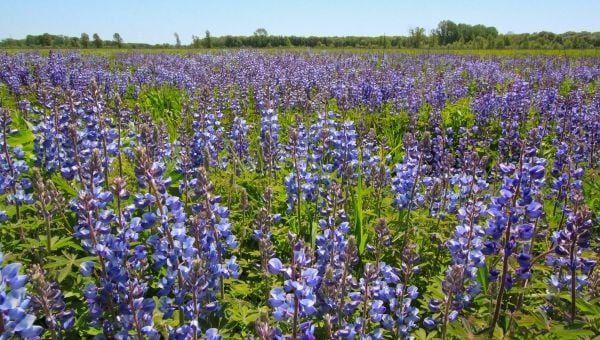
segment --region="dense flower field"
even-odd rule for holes
[[[600,170],[600,59],[557,57],[498,58],[443,55],[263,53],[241,52],[206,55],[125,54],[109,58],[52,52],[46,57],[36,54],[0,55],[0,338],[150,338],[361,339],[509,337],[571,338],[592,337],[600,332],[600,274],[596,266],[599,252]]]

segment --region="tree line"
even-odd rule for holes
[[[559,34],[550,32],[523,33],[519,34],[508,33],[500,34],[495,27],[480,25],[472,25],[443,20],[430,33],[421,27],[411,28],[406,36],[388,36],[384,35],[376,37],[346,36],[291,36],[269,35],[265,29],[259,28],[250,36],[234,36],[230,35],[215,37],[207,30],[203,36],[193,35],[191,44],[183,46],[178,33],[174,33],[174,44],[126,43],[119,33],[114,33],[111,40],[104,40],[96,32],[91,37],[86,33],[82,33],[79,38],[45,33],[40,35],[29,35],[24,39],[5,39],[0,42],[0,47],[35,48],[39,47],[56,48],[175,48],[240,48],[315,47],[338,48],[441,48],[464,49],[581,49],[600,48],[600,32],[568,32]]]

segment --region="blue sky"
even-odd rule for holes
[[[194,0],[169,1],[149,0],[0,0],[0,38],[22,38],[29,34],[52,33],[78,37],[83,31],[91,35],[98,32],[103,39],[111,39],[113,33],[118,32],[126,42],[174,43],[173,33],[178,32],[183,43],[189,43],[193,34],[203,36],[207,28],[213,36],[229,35],[250,35],[259,27],[265,28],[271,35],[362,35],[366,36],[391,35],[406,35],[409,29],[418,26],[426,28],[428,32],[444,19],[471,24],[479,23],[496,27],[501,33],[512,32],[535,32],[544,30],[560,33],[567,31],[600,31],[600,0],[548,0],[544,1],[522,0],[414,0],[410,1],[398,0],[361,1],[357,0],[259,0],[255,1],[233,0],[208,1]]]

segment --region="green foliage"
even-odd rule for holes
[[[442,123],[444,127],[452,127],[456,131],[461,127],[465,127],[469,128],[473,126],[475,121],[473,120],[475,119],[474,115],[470,110],[469,106],[470,102],[469,98],[463,98],[454,103],[450,103],[443,108],[442,113]]]
[[[286,193],[281,183],[291,167],[285,164],[283,169],[272,176],[243,168],[238,177],[232,168],[210,170],[209,177],[231,211],[231,220],[241,245],[235,252],[242,272],[240,279],[225,280],[224,315],[216,321],[224,338],[239,338],[254,334],[254,322],[263,314],[269,315],[266,296],[276,278],[264,275],[257,268],[260,258],[257,242],[250,237],[255,215],[262,206],[262,196],[267,186],[273,189],[272,213],[283,213],[282,223],[272,230],[275,253],[284,261],[289,258],[290,251],[286,233],[298,222],[295,214],[286,214]],[[347,190],[350,194],[346,207],[360,253],[365,258],[372,256],[365,251],[368,239],[373,236],[372,226],[379,215],[387,219],[395,241],[383,260],[399,267],[403,242],[407,237],[417,245],[421,260],[422,275],[416,275],[414,281],[422,295],[417,303],[425,315],[429,298],[444,299],[441,283],[450,260],[444,245],[457,222],[453,215],[443,219],[432,218],[426,209],[418,209],[409,216],[397,212],[391,205],[392,197],[388,191],[381,199],[381,210],[374,200],[373,190],[363,181],[363,169],[357,168],[357,184]],[[71,226],[76,223],[74,214],[66,209],[52,219],[51,253],[47,251],[43,223],[34,207],[25,207],[22,220],[1,225],[0,240],[9,260],[17,257],[26,264],[41,262],[51,278],[55,279],[64,291],[68,306],[76,310],[78,337],[91,337],[102,333],[88,324],[84,299],[76,287],[81,287],[84,280],[78,273],[81,262],[98,260],[88,255],[73,237]],[[515,309],[517,299],[523,295],[523,308],[503,316],[494,333],[496,338],[591,338],[600,332],[600,300],[577,298],[578,321],[572,326],[565,326],[566,314],[559,309],[571,301],[568,295],[546,293],[547,285],[539,278],[526,287],[514,286],[507,298],[508,307]],[[375,129],[377,137],[386,141],[392,164],[402,160],[403,139],[413,118],[417,120],[417,134],[427,131],[432,113],[431,108],[426,107],[414,115],[405,111],[393,112],[388,104],[375,113],[360,109],[340,113],[347,119],[363,122],[366,127]],[[448,336],[458,339],[485,338],[497,284],[489,281],[488,265],[478,268],[477,281],[484,291],[459,319],[448,328]],[[182,89],[166,86],[158,88],[142,88],[138,102],[142,111],[149,112],[156,124],[164,124],[172,141],[177,139],[183,104],[189,99]],[[7,141],[12,145],[23,145],[29,164],[33,163],[33,136],[30,123],[20,114],[5,87],[0,86],[0,97],[13,111],[14,126],[19,130]],[[471,97],[446,104],[441,112],[442,126],[455,128],[474,126],[475,118],[470,109]],[[590,168],[582,179],[586,202],[595,212],[600,211],[600,171]],[[56,174],[49,177],[67,201],[77,196],[77,186]],[[250,102],[247,118],[255,127],[248,136],[253,155],[258,155],[258,116],[253,112],[254,103]],[[302,204],[301,214],[312,235],[316,235],[318,213],[314,205]],[[282,113],[279,120],[282,125],[282,139],[286,138],[287,127],[295,124],[293,113]],[[555,151],[551,135],[539,146],[544,157],[551,158]],[[429,332],[420,327],[413,335],[418,339],[434,339],[442,337],[438,331]],[[157,310],[154,316],[158,328],[164,335],[168,326],[176,325],[175,321],[164,320]],[[133,187],[135,176],[131,160],[124,159],[123,169],[125,176]],[[567,78],[559,88],[562,95],[570,94],[578,85]],[[550,231],[555,229],[562,217],[557,213],[548,215],[545,221]],[[174,179],[169,191],[174,192],[181,176],[175,173],[172,161],[167,168],[167,174]],[[550,271],[542,262],[534,267],[534,276],[547,277]],[[494,120],[483,134],[499,137],[499,122]],[[547,303],[557,307],[557,314],[550,317],[538,307]],[[490,156],[492,165],[497,157],[497,145],[492,144],[490,150],[477,150]],[[538,124],[539,113],[532,111],[528,117],[529,128]],[[249,208],[239,209],[242,194],[247,195]],[[29,235],[23,241],[14,236],[23,227]],[[336,112],[340,111],[336,100],[331,100],[327,108]],[[312,113],[303,115],[306,124],[313,122],[316,116]],[[554,202],[546,200],[545,211],[552,211]],[[477,91],[475,83],[469,83],[471,96]],[[501,92],[508,88],[508,84],[503,84],[496,89]],[[7,212],[12,215],[14,207],[6,207]],[[535,249],[549,246],[549,240]],[[113,168],[110,177],[116,177]],[[404,222],[410,219],[410,228]]]
[[[150,112],[153,119],[158,125],[165,125],[171,141],[175,140],[177,136],[177,130],[181,123],[181,117],[182,103],[185,97],[184,98],[183,92],[176,88],[165,86],[158,88],[148,89],[140,93],[139,98],[140,107],[143,111]]]
[[[589,207],[594,211],[599,212],[600,210],[600,171],[593,169],[591,169],[586,172],[583,181],[584,196]]]
[[[381,49],[385,51],[390,48],[402,49],[415,48],[434,48],[466,50],[481,49],[491,50],[495,49],[520,50],[554,50],[562,55],[568,49],[576,50],[589,49],[597,56],[597,50],[600,46],[600,32],[569,32],[558,34],[550,32],[543,32],[515,34],[511,33],[500,34],[496,28],[479,24],[475,25],[454,22],[450,20],[442,20],[429,35],[423,27],[410,28],[405,36],[342,36],[338,37],[322,36],[292,36],[270,35],[265,29],[260,28],[250,35],[212,37],[207,29],[204,39],[192,34],[192,43],[187,47],[196,49],[203,48],[285,48],[294,47],[303,49],[308,48],[349,49]],[[38,35],[29,35],[24,39],[8,38],[0,41],[0,48],[87,48],[90,43],[89,35],[83,32],[79,38],[45,33]],[[97,49],[104,47],[113,48],[151,49],[180,48],[180,42],[177,37],[174,44],[125,43],[118,33],[113,34],[113,40],[103,40],[95,33],[91,44]]]
[[[352,198],[354,217],[354,221],[355,225],[354,230],[354,236],[356,237],[359,253],[359,254],[363,254],[365,250],[367,238],[367,234],[364,229],[363,204],[363,187],[361,169],[357,170],[359,174],[358,177]]]
[[[561,84],[559,88],[559,94],[562,96],[566,96],[568,95],[577,88],[576,83],[570,78],[566,78]]]

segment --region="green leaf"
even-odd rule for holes
[[[427,334],[425,330],[421,328],[419,329],[413,333],[416,339],[420,339],[423,340],[427,339]]]
[[[241,298],[247,297],[248,296],[252,293],[252,289],[247,282],[245,282],[240,280],[236,280],[230,284],[230,295],[234,297]]]
[[[552,327],[550,331],[553,334],[558,338],[565,339],[573,339],[582,337],[586,337],[595,335],[593,331],[587,329],[575,328],[567,328],[563,325],[558,324]]]
[[[61,271],[60,269],[57,279],[59,283],[63,281],[72,271],[72,265],[68,264],[70,265],[66,265]]]
[[[364,230],[363,219],[363,194],[362,175],[359,168],[358,180],[357,179],[353,197],[353,205],[355,225],[354,234],[356,238],[359,252],[359,254],[363,254],[366,248],[367,235]]]
[[[484,292],[488,290],[489,282],[489,272],[486,264],[483,266],[478,268],[477,275],[477,281],[480,285],[482,288]]]
[[[83,250],[80,245],[74,242],[72,237],[62,237],[54,236],[56,237],[52,237],[52,244],[53,250],[59,250],[63,248],[69,248],[79,250]]]
[[[48,269],[52,269],[68,265],[71,262],[67,258],[59,256],[48,256],[47,258],[48,262],[44,265],[44,268]]]

